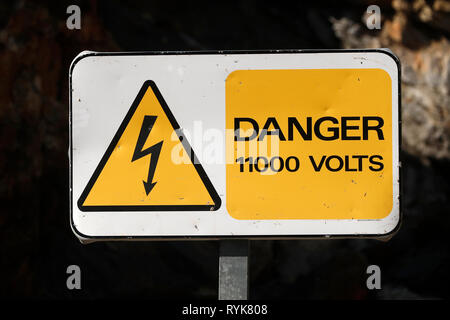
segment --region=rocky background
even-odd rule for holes
[[[80,244],[70,230],[68,206],[68,71],[71,60],[82,50],[114,51],[153,50],[330,48],[389,47],[402,61],[403,174],[403,224],[398,234],[388,242],[372,240],[258,241],[251,242],[250,299],[422,299],[449,298],[450,243],[447,239],[450,228],[450,99],[450,2],[442,0],[300,1],[288,5],[270,1],[200,1],[193,4],[182,1],[22,1],[0,1],[0,297],[53,298],[77,298],[132,297],[169,299],[180,298],[217,298],[218,242],[149,242]],[[66,290],[66,267],[71,264],[80,265],[82,272],[82,291]],[[366,289],[366,267],[371,264],[380,265],[382,274],[382,290],[370,291]],[[365,24],[367,5],[380,5],[382,16],[381,30],[369,30]],[[68,30],[66,9],[71,3],[81,6],[81,30]]]

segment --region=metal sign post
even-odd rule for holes
[[[219,283],[218,294],[219,300],[248,300],[248,290],[249,274],[248,270],[249,256],[249,240],[221,240],[219,246]]]

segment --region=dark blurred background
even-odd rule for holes
[[[450,102],[450,2],[441,0],[387,1],[299,1],[288,3],[272,1],[103,1],[0,1],[0,297],[53,298],[59,299],[124,297],[133,298],[217,298],[218,270],[218,243],[205,241],[185,242],[115,242],[81,245],[69,227],[68,148],[68,72],[71,61],[82,50],[109,51],[239,49],[338,48],[389,47],[402,61],[403,172],[403,223],[399,232],[388,243],[375,240],[251,241],[250,299],[424,299],[449,298],[450,274],[450,243],[447,239],[450,228]],[[66,267],[72,264],[80,265],[82,273],[82,290],[66,290]],[[382,290],[369,291],[366,287],[366,269],[371,263],[381,267]],[[365,23],[365,11],[371,3],[381,7],[382,23],[380,30],[369,30]],[[81,30],[68,30],[66,9],[72,3],[81,7]]]

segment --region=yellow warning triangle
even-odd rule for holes
[[[217,210],[220,206],[221,200],[187,140],[183,135],[177,122],[163,98],[156,85],[153,81],[146,81],[138,94],[78,201],[78,206],[81,211],[186,211]]]

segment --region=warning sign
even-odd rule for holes
[[[114,239],[177,239],[196,238],[219,239],[231,237],[250,238],[343,237],[389,237],[397,231],[401,222],[400,165],[400,63],[393,53],[384,49],[365,50],[230,52],[205,52],[111,53],[83,52],[73,61],[70,71],[70,213],[72,230],[83,241]]]
[[[392,176],[392,113],[391,80],[386,71],[379,69],[329,69],[325,70],[238,70],[229,75],[226,82],[226,127],[235,131],[235,139],[226,148],[234,162],[227,164],[227,210],[236,219],[381,219],[391,213],[393,201]],[[267,146],[275,146],[272,151]]]
[[[178,124],[154,82],[148,80],[142,87],[81,196],[78,202],[78,207],[83,211],[150,211],[217,210],[220,206],[220,199],[191,147],[183,135]]]

